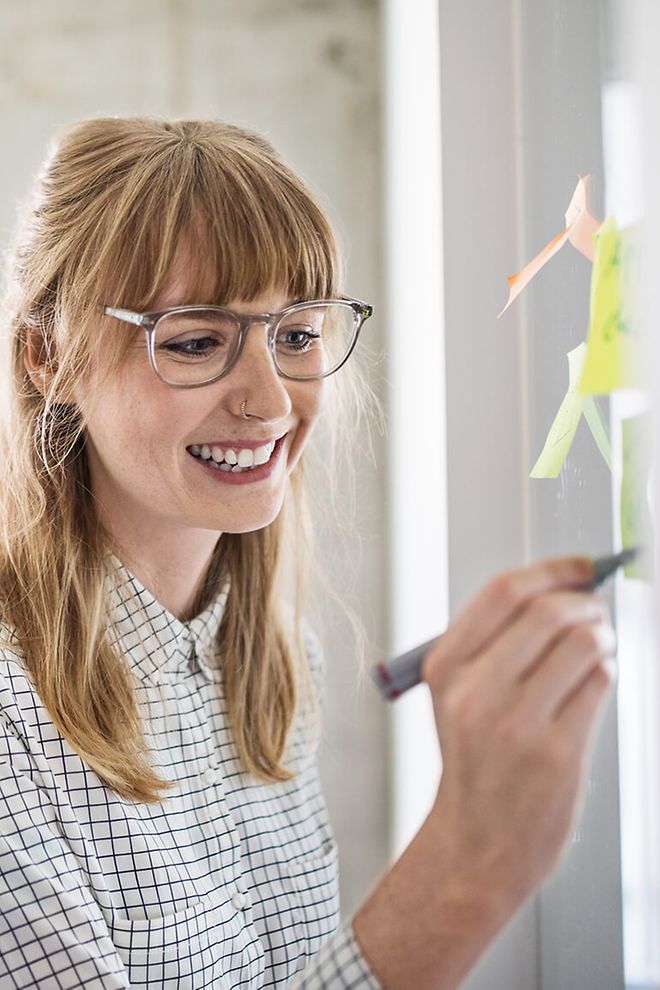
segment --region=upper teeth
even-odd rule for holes
[[[224,461],[228,464],[243,467],[249,467],[266,463],[269,459],[275,446],[275,440],[268,444],[259,447],[254,450],[248,449],[229,448],[225,450],[215,445],[191,445],[189,449],[192,454],[206,460],[213,459],[217,464]]]

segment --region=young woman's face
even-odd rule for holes
[[[279,377],[270,355],[264,326],[252,326],[238,362],[224,378],[200,388],[172,388],[159,380],[149,364],[144,332],[139,330],[123,365],[107,380],[89,386],[76,397],[87,427],[87,446],[93,491],[116,537],[124,519],[134,531],[144,524],[145,534],[165,526],[172,535],[181,528],[238,533],[257,530],[269,524],[281,509],[288,478],[296,464],[321,409],[325,387],[325,381],[293,381]],[[257,460],[270,453],[270,461],[253,471],[233,472],[210,465],[231,449],[242,463],[247,457],[238,453],[278,441],[273,451],[261,451]],[[236,311],[247,313],[272,312],[284,308],[290,300],[274,292],[248,302],[233,301],[227,305]],[[153,309],[179,305],[183,299],[174,287],[154,303]],[[249,419],[244,418],[240,409],[244,400]],[[194,454],[213,454],[210,460]],[[124,332],[133,332],[127,323]]]

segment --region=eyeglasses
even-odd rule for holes
[[[189,305],[142,313],[105,306],[103,314],[143,328],[146,334],[150,364],[160,380],[173,387],[192,388],[213,383],[229,373],[240,357],[248,332],[253,324],[262,324],[268,335],[268,347],[278,373],[283,377],[296,380],[314,380],[324,378],[335,372],[347,361],[355,346],[363,324],[373,313],[372,306],[356,299],[343,298],[300,302],[278,312],[246,315],[218,306]]]

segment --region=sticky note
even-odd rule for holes
[[[572,245],[592,262],[594,257],[594,235],[601,225],[601,221],[595,218],[591,212],[589,200],[590,174],[580,178],[565,216],[565,221],[568,232],[568,239]]]
[[[642,384],[638,353],[639,348],[638,329],[635,318],[635,303],[638,266],[635,231],[631,228],[621,232],[614,219],[609,217],[598,231],[595,238],[595,250],[591,284],[590,317],[585,364],[579,388],[582,394],[608,394],[614,390]]]
[[[586,396],[583,409],[584,416],[596,443],[610,471],[612,471],[612,454],[611,443],[609,435],[593,396]]]
[[[586,346],[584,342],[567,354],[569,369],[569,387],[549,431],[542,451],[530,474],[530,478],[553,478],[558,476],[572,444],[583,410],[585,397],[578,392],[578,385],[586,353]]]
[[[589,202],[589,187],[591,175],[580,177],[565,215],[565,229],[558,234],[519,272],[508,277],[509,297],[504,307],[498,315],[498,319],[547,262],[569,241],[582,253],[592,261],[594,255],[593,236],[601,223],[591,213]]]
[[[651,413],[647,412],[622,421],[622,478],[620,496],[620,518],[622,545],[623,549],[635,546],[653,546],[652,531],[652,520],[648,496],[652,445],[652,430]],[[624,576],[652,580],[652,554],[643,554],[624,568]]]
[[[557,235],[518,273],[508,276],[507,281],[510,289],[509,296],[505,306],[498,315],[497,319],[503,314],[531,280],[541,269],[559,250],[567,240],[570,232],[568,228]]]

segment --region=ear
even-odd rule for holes
[[[23,358],[25,369],[33,384],[42,394],[46,393],[52,379],[52,370],[49,360],[48,347],[42,335],[33,328],[27,327],[26,340],[23,352]]]
[[[23,360],[26,371],[33,384],[42,395],[46,395],[51,386],[55,372],[52,360],[52,349],[39,331],[29,327],[27,327],[26,340],[23,352]],[[57,395],[57,401],[62,404],[70,404],[73,400],[65,395]]]

